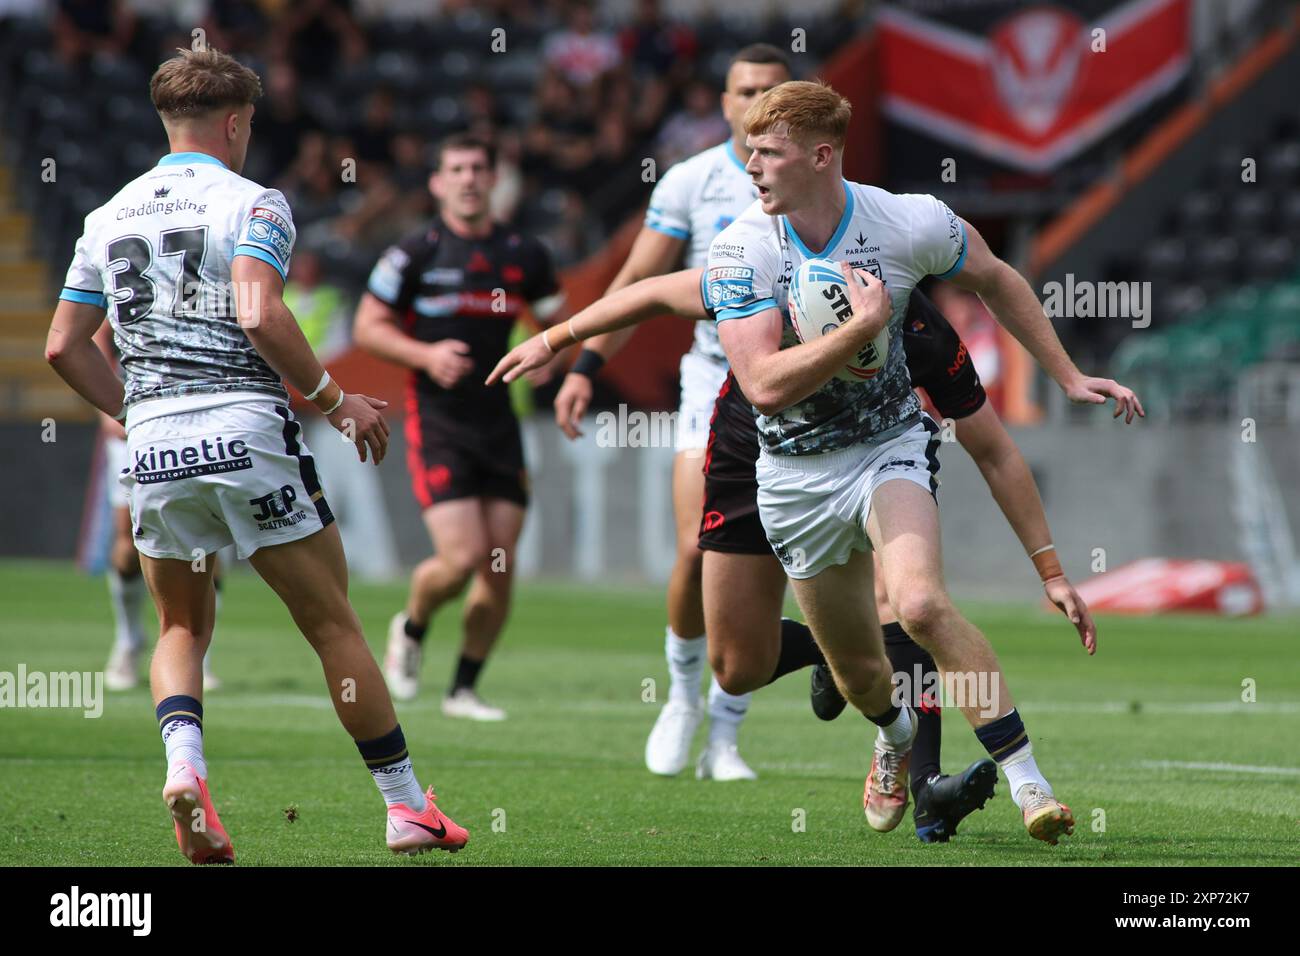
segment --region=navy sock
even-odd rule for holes
[[[409,618],[404,622],[404,631],[407,636],[418,642],[423,642],[425,636],[428,628],[428,624],[417,624]]]
[[[1001,764],[1009,757],[1028,746],[1029,739],[1018,711],[1013,709],[1010,713],[974,731],[977,737],[994,760]]]
[[[408,752],[403,733],[399,723],[391,732],[375,739],[363,741],[355,741],[357,747],[368,768],[372,771],[397,764],[408,759]]]
[[[202,724],[203,708],[201,702],[194,698],[187,695],[175,695],[165,699],[156,706],[156,714],[159,724],[160,730],[164,729],[168,723],[175,722],[194,724],[202,731]]]

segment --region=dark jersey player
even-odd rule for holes
[[[430,190],[439,201],[440,215],[425,229],[386,251],[374,268],[357,313],[354,335],[358,346],[411,370],[407,391],[405,433],[412,486],[436,553],[414,569],[407,607],[391,619],[384,671],[395,698],[406,700],[417,695],[423,637],[436,610],[471,584],[463,615],[463,643],[452,684],[442,706],[445,715],[480,720],[502,720],[505,712],[484,703],[475,690],[477,679],[508,614],[515,549],[529,496],[520,432],[507,389],[483,384],[485,374],[506,351],[512,328],[527,308],[541,322],[555,317],[563,301],[550,257],[538,241],[492,222],[488,200],[495,179],[493,151],[489,143],[460,134],[440,144],[437,168],[430,177]]]
[[[812,704],[819,718],[834,719],[846,705],[806,624],[781,617],[786,576],[768,541],[758,513],[756,467],[760,447],[753,408],[729,374],[716,402],[705,458],[705,494],[699,544],[704,553],[703,591],[711,667],[728,693],[749,692],[795,670],[812,665]],[[940,434],[950,432],[975,459],[1008,520],[1029,553],[1051,538],[1035,483],[1024,460],[992,408],[958,334],[923,294],[913,291],[903,323],[905,358],[913,387],[923,389],[944,421]],[[917,834],[925,843],[949,840],[960,820],[990,798],[997,775],[996,763],[983,758],[957,776],[940,776],[940,703],[925,691],[937,686],[933,658],[907,635],[898,622],[876,574],[876,598],[892,669],[906,678],[910,702],[920,718],[911,774]],[[700,290],[701,270],[687,270],[634,284],[575,315],[569,326],[572,337],[582,339],[644,320],[667,309],[693,319],[709,314]],[[1082,599],[1059,570],[1035,559],[1048,597],[1069,617],[1090,653],[1095,646],[1095,629]],[[500,363],[489,380],[509,379],[546,363],[550,343],[539,336],[517,347]],[[928,466],[937,473],[937,457]]]

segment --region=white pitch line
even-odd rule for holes
[[[1247,773],[1282,776],[1300,776],[1300,768],[1245,765],[1217,762],[1175,761],[1142,761],[1139,765],[1145,768],[1158,769],[1180,769],[1230,773]]]

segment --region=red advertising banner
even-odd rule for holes
[[[1049,172],[1087,148],[1176,85],[1188,71],[1191,54],[1191,0],[1127,0],[1088,20],[1062,4],[1038,4],[1019,7],[1001,18],[990,18],[983,34],[888,5],[879,13],[884,114],[890,119],[1012,167],[1035,173]]]

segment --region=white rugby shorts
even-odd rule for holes
[[[127,467],[119,479],[129,494],[134,540],[138,550],[151,557],[194,561],[200,554],[209,555],[232,543],[242,560],[262,547],[294,541],[318,532],[334,520],[318,480],[315,463],[302,440],[302,427],[284,404],[271,400],[248,400],[133,421],[127,440]]]
[[[120,479],[127,467],[129,458],[126,440],[112,436],[106,436],[104,443],[105,476],[110,506],[114,508],[128,507],[127,489]]]
[[[759,512],[768,540],[790,579],[809,579],[828,567],[846,564],[854,550],[869,551],[872,547],[865,530],[874,491],[884,483],[898,478],[912,481],[934,495],[938,484],[938,429],[927,416],[922,421],[879,444],[862,443],[849,448],[816,455],[789,456],[761,453],[757,465]]]
[[[680,365],[680,400],[676,424],[675,452],[702,451],[707,447],[710,425],[716,400],[727,375],[728,367],[689,350],[682,358]]]

